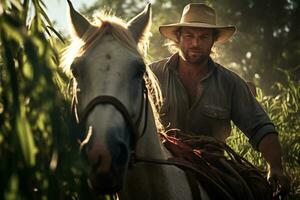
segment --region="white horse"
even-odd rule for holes
[[[101,16],[95,22],[91,23],[74,9],[70,1],[68,1],[70,9],[70,17],[75,39],[68,49],[65,61],[65,67],[71,72],[76,84],[76,94],[75,101],[78,120],[83,123],[88,133],[82,144],[89,165],[88,174],[91,187],[101,193],[118,193],[119,199],[142,200],[188,200],[194,198],[184,171],[173,165],[156,164],[152,162],[134,162],[132,151],[137,158],[143,158],[151,160],[165,161],[171,156],[161,143],[156,127],[155,118],[156,110],[154,104],[161,99],[157,82],[144,60],[144,49],[151,22],[151,6],[147,5],[143,11],[127,23],[113,16]],[[207,194],[199,184],[201,191],[201,199],[209,199]]]

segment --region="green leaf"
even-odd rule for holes
[[[27,62],[25,63],[24,64],[24,65],[22,69],[23,69],[23,73],[26,78],[30,80],[33,80],[33,74],[34,74],[32,66]]]
[[[21,10],[23,9],[21,4],[20,1],[16,0],[11,0],[11,2],[19,11],[23,11]]]
[[[20,112],[18,116],[17,115],[16,125],[18,137],[21,147],[22,152],[25,159],[26,164],[29,166],[34,166],[36,161],[35,154],[36,156],[37,151],[37,147],[36,147],[34,142],[32,130],[30,125],[26,117],[25,112],[25,107],[21,106]]]
[[[60,40],[64,45],[65,43],[65,42],[62,36],[51,26],[47,26],[47,28],[49,28]]]
[[[51,21],[46,13],[42,7],[40,3],[41,1],[37,3],[39,9],[39,13],[43,16],[47,23],[51,26],[53,26]],[[44,5],[43,3],[42,5]]]
[[[11,18],[10,17],[6,17],[1,20],[2,27],[4,31],[9,39],[13,39],[17,41],[20,44],[24,43],[23,42],[23,37],[22,32],[20,28],[21,26],[18,24],[19,22],[15,20],[11,20]]]
[[[7,200],[11,200],[20,199],[18,188],[19,184],[19,180],[17,175],[15,174],[13,174],[10,178],[8,187],[6,192],[5,193],[5,199]]]
[[[0,146],[2,144],[4,140],[4,137],[1,132],[0,137]]]
[[[4,12],[7,8],[8,7],[7,4],[6,0],[0,0],[0,15],[4,14],[3,13],[3,10]]]

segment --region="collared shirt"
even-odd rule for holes
[[[270,133],[277,133],[273,124],[266,113],[251,92],[248,87],[245,81],[233,72],[214,62],[210,59],[208,64],[209,70],[209,74],[197,82],[197,95],[195,100],[190,106],[188,94],[179,77],[177,70],[179,58],[179,54],[175,54],[170,57],[157,62],[152,63],[150,67],[158,79],[160,84],[164,101],[163,105],[160,111],[161,119],[164,126],[168,129],[178,128],[185,132],[196,135],[205,135],[212,136],[223,141],[230,135],[231,129],[231,120],[249,138],[249,142],[257,149],[259,143],[264,136]]]

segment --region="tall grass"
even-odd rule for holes
[[[62,44],[60,35],[56,32],[44,10],[44,3],[40,0],[27,0],[19,1],[1,0],[0,8],[0,116],[0,199],[71,199],[76,191],[83,190],[84,182],[80,182],[81,174],[77,167],[77,153],[73,147],[72,131],[69,127],[71,123],[69,115],[70,106],[62,92],[68,81],[58,69],[59,61],[58,50]]]
[[[286,199],[300,199],[300,107],[300,81],[294,81],[290,79],[289,73],[286,73],[287,80],[287,84],[277,83],[271,88],[275,91],[275,95],[269,96],[264,95],[261,89],[257,89],[258,95],[258,99],[276,126],[279,133],[279,138],[282,146],[283,154],[283,158],[282,156],[285,171],[289,176],[291,180],[291,191]],[[253,150],[248,142],[248,140],[237,127],[233,126],[233,133],[228,140],[228,144],[241,155],[263,170],[267,170],[267,165],[261,154]]]
[[[76,127],[70,118],[70,105],[66,97],[68,80],[58,69],[59,61],[58,55],[60,48],[64,45],[60,36],[53,27],[44,10],[43,2],[39,0],[1,0],[0,19],[0,159],[0,199],[33,199],[91,199],[91,195],[79,161],[78,148],[75,138]],[[292,189],[289,199],[300,199],[300,171],[299,167],[300,137],[299,128],[300,122],[299,118],[300,82],[290,81],[288,76],[288,83],[284,85],[279,83],[273,86],[278,95],[270,96],[265,96],[260,89],[258,98],[276,125],[279,132],[284,154],[283,158],[285,170],[290,174],[292,182]],[[235,127],[233,135],[229,139],[229,144],[238,152],[260,168],[266,169],[266,164],[259,153],[253,151],[244,136]],[[110,199],[107,197],[99,197],[99,199]]]

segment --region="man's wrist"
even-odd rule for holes
[[[269,164],[268,163],[268,167],[269,171],[272,171],[283,172],[283,168],[282,163],[278,163],[276,164],[271,164],[273,165]]]

